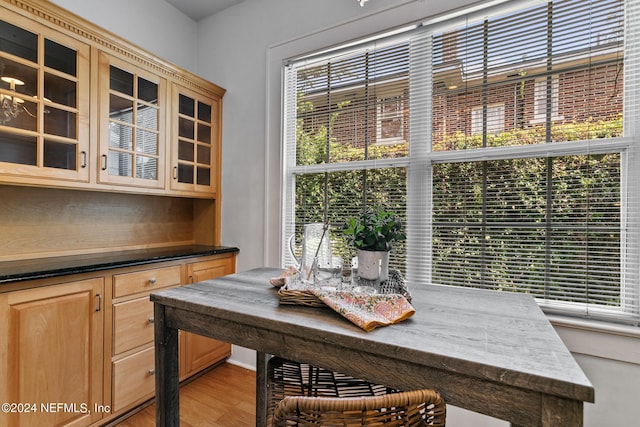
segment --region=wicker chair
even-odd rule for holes
[[[356,426],[375,425],[396,426],[445,426],[446,408],[444,401],[436,391],[426,389],[402,392],[345,375],[276,357],[272,357],[268,363],[267,369],[268,393],[268,425],[273,427],[288,426]]]

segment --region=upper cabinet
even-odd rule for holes
[[[0,94],[2,111],[0,115],[0,175],[9,177],[46,178],[88,182],[89,178],[88,164],[90,153],[89,122],[89,66],[90,46],[75,39],[12,13],[3,10],[0,26]]]
[[[215,195],[219,169],[220,124],[221,118],[220,97],[207,96],[174,83],[173,90],[173,120],[171,145],[172,151],[172,171],[171,188],[178,191],[211,193]]]
[[[101,51],[99,72],[100,88],[99,117],[99,150],[100,156],[99,179],[100,183],[106,183],[155,188],[165,188],[165,137],[166,131],[165,118],[167,113],[166,98],[166,80],[141,68],[109,56]]]
[[[46,1],[40,0],[0,0],[0,91],[2,111],[0,115],[0,184],[12,184],[173,196],[216,200],[219,186],[222,101],[225,90],[208,81],[160,59]]]

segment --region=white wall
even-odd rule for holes
[[[192,72],[196,72],[196,62],[195,49],[197,28],[195,22],[168,3],[161,0],[110,0],[106,1],[94,0],[50,0],[50,1],[101,27],[163,59]]]
[[[238,266],[239,271],[263,265],[278,265],[280,252],[279,241],[280,181],[280,65],[283,58],[346,41],[470,4],[472,0],[429,1],[425,0],[371,0],[361,9],[356,0],[248,0],[196,24],[159,0],[108,0],[53,0],[58,4],[167,60],[195,72],[225,88],[223,126],[222,243],[240,247]],[[628,427],[637,426],[636,406],[640,390],[640,332],[638,328],[617,328],[614,333],[581,323],[567,324],[560,319],[554,319],[558,332],[595,386],[597,403],[585,405],[585,427],[605,426]],[[501,427],[507,423],[450,407],[448,421],[450,427]],[[254,353],[234,346],[233,362],[249,366],[254,366]],[[153,10],[153,19],[141,19],[149,10]],[[195,50],[188,48],[195,40],[198,46]],[[130,13],[133,8],[141,13]]]

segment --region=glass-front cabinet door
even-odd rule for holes
[[[130,186],[157,188],[164,188],[165,149],[164,136],[166,109],[166,81],[158,76],[101,52],[100,57],[100,133],[99,138],[100,156],[99,175],[101,183],[120,184]]]
[[[215,193],[218,172],[219,148],[220,99],[204,96],[196,92],[175,84],[173,88],[172,141],[172,170],[171,189],[190,192],[209,193]]]
[[[78,181],[89,181],[89,46],[67,36],[31,22],[26,22],[8,11],[0,20],[0,169],[0,181],[10,176],[15,181],[44,178]]]

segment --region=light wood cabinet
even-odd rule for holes
[[[13,226],[0,244],[0,261],[193,244],[220,245],[221,128],[223,88],[151,54],[45,0],[0,0],[0,91],[3,107],[0,117],[0,201],[11,208],[2,210],[0,220]],[[43,217],[42,210],[52,214]]]
[[[231,355],[231,344],[194,334],[185,332],[180,335],[180,343],[181,347],[180,354],[181,359],[180,368],[180,378],[183,379],[196,373],[207,367],[228,357]],[[188,283],[194,283],[215,278],[235,272],[235,258],[227,257],[213,260],[191,263],[187,264]]]
[[[48,2],[37,0],[0,0],[0,92],[2,107],[0,114],[0,183],[170,196],[216,199],[220,176],[220,153],[222,101],[225,89],[158,58]]]
[[[171,189],[191,193],[209,193],[214,194],[217,190],[217,183],[219,179],[220,144],[221,101],[220,97],[213,97],[174,83],[172,90],[172,106],[171,110],[172,124],[171,140],[172,160],[172,170]]]
[[[0,288],[0,402],[27,403],[37,405],[30,413],[0,413],[0,427],[41,426],[102,426],[152,398],[155,392],[154,311],[149,296],[152,292],[235,272],[235,252],[216,255],[199,256],[135,267],[116,268],[102,271],[97,276],[87,273],[23,283],[23,289],[5,292]],[[196,335],[182,334],[180,345],[180,361],[186,368],[181,373],[182,380],[230,356],[230,345]]]
[[[137,401],[143,399],[152,397],[155,391],[155,357],[154,348],[153,346],[119,359],[113,363],[113,395],[112,406],[115,413],[126,408]]]
[[[137,187],[145,187],[162,189],[165,185],[166,158],[165,143],[167,106],[166,101],[167,84],[165,78],[100,51],[99,59],[99,182]]]
[[[2,10],[0,22],[0,99],[2,109],[0,113],[0,177],[3,182],[48,182],[54,185],[62,185],[66,182],[88,182],[90,150],[89,127],[90,45],[82,41],[47,27],[9,10]]]
[[[3,338],[0,350],[0,401],[33,405],[31,412],[0,414],[0,419],[8,420],[6,426],[84,426],[99,420],[103,414],[94,409],[102,403],[103,325],[103,306],[104,278],[89,279],[57,284],[41,288],[0,294],[0,334]]]
[[[111,406],[114,414],[134,404],[139,403],[153,396],[154,390],[154,334],[153,305],[149,299],[151,291],[181,285],[181,265],[172,265],[164,267],[139,269],[135,271],[113,275],[113,298],[112,309],[113,316],[112,379],[112,389]]]

